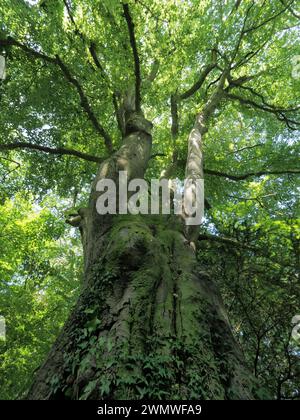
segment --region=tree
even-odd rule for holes
[[[27,397],[33,399],[162,398],[247,399],[260,398],[262,391],[257,380],[262,345],[268,350],[269,318],[263,325],[249,316],[246,324],[233,330],[220,294],[228,300],[233,292],[240,310],[230,312],[236,326],[254,303],[241,287],[245,278],[235,271],[237,261],[247,270],[254,265],[253,281],[259,283],[259,292],[272,276],[257,274],[261,249],[267,246],[258,230],[267,232],[271,223],[278,222],[289,238],[288,264],[294,265],[291,254],[298,240],[287,226],[294,223],[296,211],[294,184],[298,173],[296,136],[299,129],[299,108],[295,92],[300,82],[291,75],[290,59],[297,54],[298,17],[294,1],[201,1],[177,2],[60,0],[35,2],[9,2],[2,0],[0,43],[5,55],[7,78],[1,83],[2,135],[0,148],[9,169],[19,156],[32,192],[42,194],[51,189],[62,201],[72,189],[76,209],[66,221],[80,231],[84,257],[84,278],[79,298],[48,356],[36,375]],[[185,226],[184,219],[174,215],[100,215],[95,208],[100,193],[95,188],[100,179],[118,180],[119,172],[125,169],[130,179],[159,177],[188,179],[191,185],[205,177],[207,216],[204,226]],[[283,396],[283,385],[288,381],[289,397],[297,397],[293,380],[295,352],[288,341],[283,350],[290,362],[286,372],[279,376],[276,392],[268,382],[263,384],[279,397]],[[255,359],[253,376],[247,353],[245,358],[238,343],[254,333]],[[228,281],[219,282],[221,265]],[[93,176],[90,193],[86,201],[86,186]],[[286,285],[279,273],[279,286],[284,292]],[[14,177],[13,188],[25,188]],[[278,305],[283,296],[278,292],[273,298]],[[286,278],[295,279],[295,272],[291,269]],[[290,311],[298,309],[293,299]],[[211,248],[207,243],[228,248]],[[258,293],[255,284],[249,292]],[[234,237],[237,226],[241,237]]]

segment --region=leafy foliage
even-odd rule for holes
[[[2,227],[0,248],[1,252],[0,275],[0,301],[1,315],[5,317],[7,333],[6,341],[0,341],[1,399],[8,399],[21,397],[22,393],[30,383],[32,373],[41,363],[55,338],[77,296],[80,283],[81,270],[79,240],[73,235],[66,239],[64,237],[66,230],[64,222],[58,219],[51,202],[49,198],[42,203],[45,207],[34,206],[18,193],[13,200],[6,200],[5,204],[1,206],[0,218]]]
[[[205,270],[218,281],[235,331],[251,368],[262,386],[256,398],[299,399],[299,343],[291,338],[291,318],[300,313],[299,264],[298,178],[299,170],[299,101],[300,77],[293,77],[293,57],[299,55],[299,13],[296,2],[288,0],[226,1],[129,0],[128,4],[133,18],[142,75],[141,92],[143,109],[148,119],[153,121],[153,155],[146,174],[147,178],[159,177],[162,169],[177,157],[174,175],[183,178],[187,149],[187,137],[194,123],[195,114],[203,108],[216,87],[222,71],[231,62],[230,72],[224,86],[226,94],[211,116],[204,142],[206,199],[209,205],[201,231],[198,257]],[[25,390],[35,369],[39,366],[67,316],[80,288],[81,258],[79,235],[64,224],[64,211],[85,205],[92,178],[97,168],[96,161],[63,153],[67,149],[103,159],[110,154],[103,138],[108,137],[115,151],[120,145],[121,139],[115,111],[121,104],[122,95],[135,79],[132,53],[121,1],[113,0],[0,0],[0,53],[5,54],[7,78],[0,82],[0,314],[5,316],[7,324],[7,342],[0,342],[0,398],[16,398]],[[178,102],[179,129],[175,139],[171,132],[171,96],[183,94],[197,81],[204,66],[211,62],[213,54],[217,54],[217,64],[192,96]],[[154,383],[167,382],[166,360],[157,360],[153,357],[139,362],[157,371]],[[140,394],[162,399],[162,387],[156,389],[154,385],[150,389],[140,388]],[[100,386],[105,396],[110,383],[89,382],[84,397],[91,395],[95,386]],[[92,316],[86,334],[97,325],[98,319]],[[34,146],[51,149],[46,154]],[[156,68],[156,77],[150,82],[149,77]]]

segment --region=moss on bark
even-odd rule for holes
[[[244,364],[242,354],[233,338],[218,291],[213,285],[214,280],[200,274],[200,270],[193,251],[182,234],[182,226],[168,216],[117,216],[102,239],[102,245],[87,271],[88,277],[79,300],[45,364],[41,369],[29,393],[29,398],[44,399],[154,398],[163,399],[199,399],[251,398],[252,383]]]

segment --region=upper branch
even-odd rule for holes
[[[300,122],[291,118],[288,114],[293,113],[299,110],[299,106],[292,108],[287,108],[277,107],[273,105],[269,104],[263,100],[262,103],[258,103],[250,99],[242,97],[238,95],[226,92],[225,94],[227,98],[239,101],[243,105],[249,106],[253,108],[259,109],[266,112],[274,114],[278,120],[285,122],[288,127],[293,130],[298,129],[297,127],[300,127]],[[258,97],[262,95],[257,94]]]
[[[72,23],[75,29],[75,34],[80,36],[79,37],[83,40],[81,41],[85,42],[84,36],[83,35],[77,26],[71,11],[71,8],[68,2],[68,0],[63,0],[65,6],[70,20]]]
[[[292,9],[291,5],[288,5],[288,9],[291,14],[298,19],[300,19],[300,14],[299,14]],[[286,5],[285,0],[281,0],[281,3],[284,5]]]
[[[93,59],[94,63],[98,69],[99,69],[104,80],[106,80],[106,75],[103,67],[98,58],[96,50],[96,44],[93,42],[91,42],[89,46],[89,51]]]
[[[160,66],[159,60],[155,59],[152,64],[151,70],[147,78],[147,83],[150,84],[154,81],[158,73],[159,69],[159,64]]]
[[[48,56],[45,54],[35,50],[21,43],[13,38],[9,36],[5,39],[0,39],[0,46],[6,47],[7,46],[17,46],[28,54],[29,54],[35,57],[52,64],[57,64],[55,58]]]
[[[88,39],[86,37],[79,29],[76,23],[69,4],[67,0],[63,0],[70,20],[74,28],[74,33],[79,36],[84,46],[86,46],[92,58],[93,62],[107,86],[111,91],[112,87],[112,84],[107,75],[103,66],[100,61],[98,57],[97,50],[97,46],[95,42]],[[125,132],[122,115],[122,109],[119,107],[117,99],[118,93],[117,91],[113,90],[112,96],[112,100],[115,112],[115,115],[118,127],[123,137]],[[93,70],[95,68],[92,66]]]
[[[231,65],[232,63],[231,70],[245,64],[250,61],[253,57],[261,51],[269,41],[269,39],[265,41],[254,51],[248,53],[240,60],[234,64],[233,62],[237,55],[240,49],[241,44],[244,37],[248,35],[249,33],[254,32],[259,29],[271,22],[276,23],[276,19],[289,9],[292,4],[295,0],[289,0],[286,5],[282,2],[284,7],[276,13],[271,16],[265,20],[247,27],[247,23],[251,9],[254,7],[255,3],[253,0],[248,8],[247,8],[243,22],[242,28],[238,38],[238,40],[234,50],[233,55],[231,59]]]
[[[204,169],[204,173],[215,176],[223,177],[234,181],[238,181],[245,180],[251,177],[258,177],[266,175],[295,175],[300,174],[300,169],[275,170],[268,170],[253,172],[246,173],[241,175],[235,175],[222,172],[208,169]]]
[[[124,16],[126,20],[129,33],[130,40],[130,44],[132,49],[134,60],[135,82],[135,108],[138,113],[141,109],[141,95],[140,91],[141,85],[141,81],[140,62],[136,42],[134,28],[134,24],[131,17],[128,4],[123,3],[122,6],[123,6]]]
[[[248,28],[243,30],[244,34],[254,31],[264,26],[268,23],[274,20],[290,8],[290,7],[294,2],[294,0],[290,0],[284,7],[284,8],[279,11],[265,20],[259,23]]]
[[[256,250],[256,248],[240,242],[233,238],[230,238],[206,233],[204,234],[200,234],[198,238],[198,241],[214,241],[216,242],[241,248],[244,248],[252,250]]]
[[[213,48],[213,61],[204,67],[197,80],[188,90],[180,94],[176,93],[171,95],[171,118],[172,122],[171,131],[172,137],[174,141],[174,146],[179,133],[179,124],[178,107],[178,103],[182,100],[188,99],[190,97],[197,91],[199,90],[205,81],[209,73],[217,66],[215,56],[215,51]]]
[[[249,15],[251,10],[254,6],[254,2],[253,0],[247,9],[244,18],[241,31],[238,37],[238,39],[234,49],[233,54],[230,61],[230,67],[238,53],[244,36],[246,32],[245,29]]]
[[[72,149],[65,148],[61,147],[57,148],[52,148],[31,143],[27,142],[13,142],[15,143],[3,144],[0,145],[0,151],[12,150],[21,149],[25,149],[34,150],[51,154],[56,155],[68,155],[72,156],[77,157],[84,160],[89,161],[100,163],[105,159],[94,156]]]
[[[23,50],[26,53],[36,58],[44,61],[51,64],[56,65],[60,68],[66,80],[75,87],[80,98],[80,104],[83,109],[86,113],[89,119],[92,123],[96,131],[103,137],[106,147],[109,152],[112,152],[113,148],[112,145],[112,141],[109,135],[100,123],[96,117],[92,109],[81,85],[78,80],[74,78],[67,66],[63,63],[59,56],[53,57],[47,55],[41,52],[35,50],[23,44],[11,37],[6,38],[8,39],[0,39],[0,46],[16,46]]]
[[[212,62],[204,67],[199,77],[195,83],[187,91],[182,93],[183,94],[178,95],[178,99],[181,100],[187,99],[200,89],[209,73],[216,67],[216,62]]]
[[[71,84],[75,87],[79,95],[81,101],[80,104],[85,111],[97,132],[103,137],[107,149],[110,153],[113,150],[111,138],[110,137],[103,127],[99,122],[91,108],[91,107],[87,98],[80,83],[72,75],[69,70],[59,57],[60,56],[56,56],[57,64],[61,69],[65,77],[68,81]]]
[[[269,43],[269,39],[268,39],[261,44],[260,44],[258,48],[257,48],[253,51],[251,51],[245,54],[245,56],[244,56],[234,64],[232,65],[231,69],[235,69],[240,67],[246,64],[254,57],[260,52],[262,51],[265,46]]]
[[[96,50],[96,45],[93,41],[89,41],[83,33],[81,32],[76,23],[72,13],[71,8],[67,0],[63,0],[65,6],[67,11],[67,13],[71,22],[74,27],[74,31],[75,35],[78,35],[82,42],[84,46],[87,46],[94,63],[98,70],[100,70],[100,73],[103,79],[109,84],[109,81],[108,81],[103,67],[98,58]]]
[[[171,95],[171,112],[172,122],[171,131],[173,139],[176,139],[178,135],[179,131],[178,114],[178,106],[176,94],[172,94],[174,95]]]
[[[229,68],[225,68],[222,72],[221,76],[218,82],[217,86],[215,90],[210,97],[202,110],[200,114],[201,115],[202,123],[204,130],[205,133],[207,129],[205,126],[206,123],[223,98],[225,93],[224,88],[225,82],[228,77],[229,72]]]
[[[125,123],[124,118],[123,111],[122,107],[119,106],[118,100],[118,96],[119,96],[118,92],[113,92],[112,96],[113,104],[115,112],[116,119],[117,121],[118,127],[123,138],[125,135],[125,131],[126,133],[125,127]]]

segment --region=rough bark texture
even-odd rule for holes
[[[92,264],[87,264],[87,278],[80,298],[46,362],[39,372],[28,396],[32,399],[83,398],[201,398],[205,399],[250,398],[250,381],[239,349],[233,338],[223,304],[212,280],[200,271],[194,253],[185,239],[181,230],[174,220],[157,216],[145,219],[135,216],[122,216],[102,237],[102,245],[94,243],[99,255],[94,255]]]
[[[247,399],[251,398],[251,381],[240,350],[234,339],[220,296],[212,279],[201,271],[194,251],[186,238],[183,225],[173,216],[133,216],[129,215],[101,216],[95,211],[98,194],[95,189],[97,181],[103,177],[117,179],[119,170],[127,170],[130,178],[143,177],[151,152],[151,124],[139,113],[132,112],[126,122],[126,136],[120,149],[108,160],[103,163],[93,184],[88,208],[80,211],[80,220],[78,224],[81,229],[85,260],[85,271],[83,288],[79,299],[47,359],[38,372],[28,395],[27,399],[135,399],[142,398],[175,399]]]

